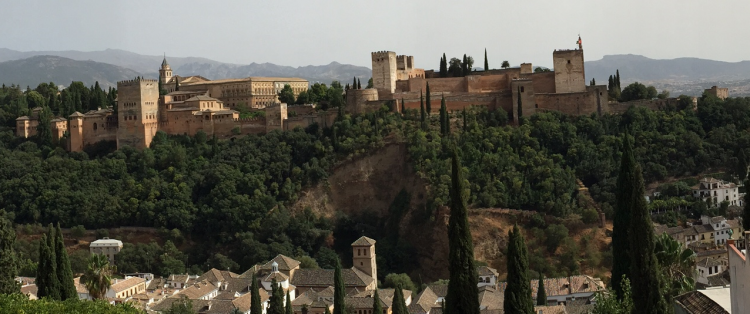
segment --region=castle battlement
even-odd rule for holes
[[[147,83],[153,83],[155,84],[159,82],[155,79],[145,79],[142,78],[138,79],[130,80],[118,81],[117,83],[118,87],[121,86],[132,86],[139,85],[142,83],[140,82]]]
[[[389,51],[380,51],[376,52],[372,52],[371,55],[373,60],[389,58],[391,56],[395,56],[396,54],[395,52]]]
[[[264,117],[252,117],[248,118],[241,118],[233,119],[234,121],[239,122],[265,122],[266,118]]]

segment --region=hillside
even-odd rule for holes
[[[35,87],[41,82],[53,82],[59,85],[68,85],[73,81],[81,81],[87,86],[92,86],[97,80],[102,87],[115,86],[117,81],[136,78],[140,74],[129,69],[109,64],[91,61],[81,61],[55,56],[36,56],[25,59],[10,61],[0,63],[0,83],[8,85],[12,84]]]
[[[192,57],[178,57],[166,56],[175,74],[186,76],[191,75],[199,75],[212,79],[238,78],[252,76],[266,76],[299,77],[306,79],[312,82],[320,82],[328,84],[334,80],[349,82],[355,76],[366,82],[372,76],[369,68],[333,62],[327,65],[296,67],[278,65],[270,63],[255,63],[244,65],[225,63],[204,58]],[[0,48],[0,62],[26,59],[34,56],[45,55],[57,56],[80,61],[92,61],[110,64],[132,70],[142,76],[153,77],[158,76],[158,68],[162,61],[163,56],[155,56],[143,55],[123,50],[111,49],[100,51],[85,52],[81,51],[33,51],[25,52],[8,49]],[[34,86],[40,82],[33,82]]]

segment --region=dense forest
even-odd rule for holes
[[[15,118],[40,102],[57,114],[109,105],[116,91],[103,92],[96,86],[45,98],[52,83],[23,92],[16,87],[4,87],[0,93],[0,114],[4,128],[0,135],[0,205],[17,225],[58,222],[65,228],[81,226],[89,230],[127,225],[164,229],[170,241],[162,245],[127,245],[121,255],[131,271],[149,269],[162,274],[222,265],[239,271],[281,253],[332,268],[338,250],[344,257],[353,232],[349,217],[322,218],[307,210],[292,213],[288,208],[306,188],[325,180],[337,162],[380,148],[387,140],[406,141],[414,167],[430,184],[426,214],[449,202],[449,158],[444,147],[455,139],[471,190],[468,202],[473,208],[496,207],[524,209],[565,218],[575,214],[591,220],[592,209],[579,203],[577,178],[586,186],[609,218],[612,214],[623,131],[627,129],[635,137],[634,151],[647,183],[675,176],[695,175],[712,169],[733,170],[747,154],[742,150],[750,145],[750,98],[716,99],[708,96],[700,99],[697,112],[684,108],[666,108],[660,111],[634,107],[622,115],[572,117],[557,113],[540,113],[521,119],[520,125],[510,125],[506,112],[471,108],[462,112],[445,113],[448,119],[428,116],[429,126],[421,126],[419,114],[411,110],[402,116],[385,108],[371,114],[341,117],[331,128],[311,128],[249,136],[232,141],[218,141],[201,132],[194,137],[157,135],[149,149],[138,151],[126,148],[114,152],[106,145],[90,148],[86,153],[69,153],[34,139],[27,140],[15,138],[12,128]],[[408,247],[381,248],[386,267],[382,274],[407,271],[414,266],[397,262]],[[188,238],[194,243],[188,252],[179,252],[173,244]],[[391,209],[401,211],[410,196],[400,194]],[[144,260],[142,256],[161,256],[162,260]],[[438,126],[442,121],[451,125],[449,131]]]

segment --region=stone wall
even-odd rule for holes
[[[142,79],[118,82],[118,130],[117,135],[118,149],[126,145],[139,149],[145,148],[149,146],[153,137],[158,129],[158,109],[159,97],[158,84],[157,80]]]
[[[391,93],[395,92],[395,88],[397,65],[395,52],[387,51],[381,51],[371,53],[372,63],[372,76],[374,88]]]
[[[585,79],[583,50],[558,50],[553,52],[553,59],[555,78],[556,93],[573,93],[584,92],[586,84]]]
[[[347,111],[351,113],[357,114],[362,113],[367,111],[366,106],[367,102],[375,101],[379,101],[378,90],[374,89],[359,89],[355,90],[351,90],[347,91],[346,99],[347,105]],[[398,81],[401,82],[407,82],[405,81]]]

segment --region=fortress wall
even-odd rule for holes
[[[446,104],[448,111],[459,111],[470,106],[484,106],[491,110],[498,108],[502,108],[506,111],[512,109],[511,105],[512,99],[510,91],[496,93],[455,93],[445,94]],[[393,96],[399,100],[403,98],[406,109],[413,109],[420,110],[420,102],[419,93],[405,93]],[[441,102],[441,93],[432,93],[431,108],[432,115],[439,113]],[[400,109],[400,101],[399,103],[399,111]]]
[[[531,78],[533,81],[535,93],[555,93],[555,72],[541,72],[539,73],[535,73],[528,75],[523,75],[524,78]]]
[[[288,114],[290,115],[293,113],[297,115],[309,115],[314,113],[316,109],[311,106],[296,105],[294,106],[288,106]]]
[[[106,119],[113,116],[96,116],[94,117],[84,117],[82,124],[83,146],[94,144],[101,141],[116,141],[117,139],[118,125],[112,118]]]
[[[431,93],[439,92],[467,92],[466,77],[458,77],[456,78],[446,78],[426,79],[426,82],[429,82],[430,88]],[[426,83],[425,86],[419,87],[426,91]]]
[[[577,93],[551,94],[535,94],[535,100],[538,110],[539,111],[552,110],[572,115],[586,115],[597,112],[597,105],[595,95],[595,93],[583,92]]]
[[[496,91],[507,90],[509,86],[508,76],[505,74],[501,75],[471,75],[466,77],[467,81],[468,92],[492,92]]]

